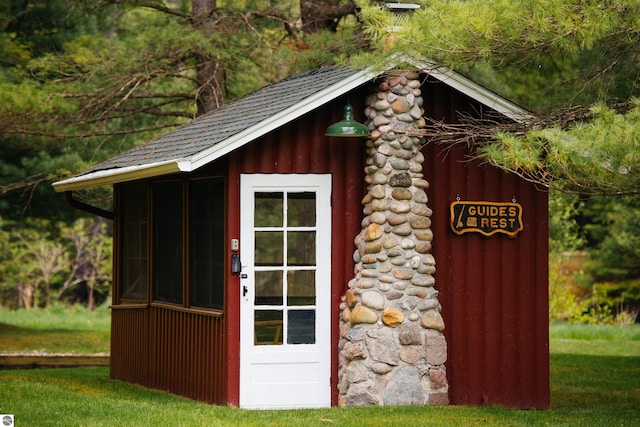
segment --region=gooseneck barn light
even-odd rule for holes
[[[353,115],[353,108],[349,102],[344,107],[343,120],[335,123],[328,127],[325,133],[326,136],[343,137],[365,137],[370,135],[369,129],[364,125],[355,121]]]

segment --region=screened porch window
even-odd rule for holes
[[[153,184],[153,255],[154,300],[173,303],[182,304],[183,296],[183,181],[167,181]]]
[[[148,229],[149,225],[148,216],[148,184],[143,182],[122,185],[120,190],[121,216],[122,225],[121,232],[122,238],[121,251],[121,298],[129,300],[148,300],[148,264],[149,260],[148,239]]]
[[[222,309],[224,301],[224,189],[222,177],[212,179],[191,180],[189,189],[190,209],[189,233],[190,249],[189,253],[190,267],[190,305],[196,307]]]
[[[152,301],[165,302],[190,307],[222,310],[224,306],[225,224],[224,179],[218,177],[184,180],[173,180],[153,182],[136,182],[120,184],[118,188],[120,207],[120,302],[135,301],[148,301],[150,284],[152,283]]]

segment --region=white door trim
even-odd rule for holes
[[[258,409],[329,407],[331,402],[331,258],[331,174],[242,174],[240,181],[241,211],[240,215],[241,233],[241,243],[240,247],[242,270],[240,289],[240,407]],[[254,304],[253,295],[255,282],[254,249],[254,193],[259,192],[307,192],[312,191],[316,193],[316,261],[315,276],[316,290],[315,333],[315,344],[289,344],[285,341],[280,345],[254,345]],[[243,295],[244,286],[248,292]]]

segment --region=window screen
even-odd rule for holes
[[[189,232],[190,246],[190,305],[197,307],[223,309],[224,296],[224,182],[222,178],[191,180],[189,193],[190,205],[190,228]]]
[[[153,260],[154,294],[154,300],[182,304],[183,278],[183,185],[182,181],[157,182],[153,188],[153,209],[154,231],[153,238],[154,256]]]
[[[149,260],[148,239],[148,184],[140,183],[134,183],[122,184],[119,188],[120,200],[121,222],[120,244],[122,252],[121,260],[120,295],[121,299],[142,300],[148,300],[148,264]]]

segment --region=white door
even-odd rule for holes
[[[240,406],[246,408],[305,408],[330,406],[330,370],[331,350],[330,346],[331,244],[331,175],[290,175],[250,174],[241,176],[241,251],[242,271],[240,287],[241,304],[240,391]]]

